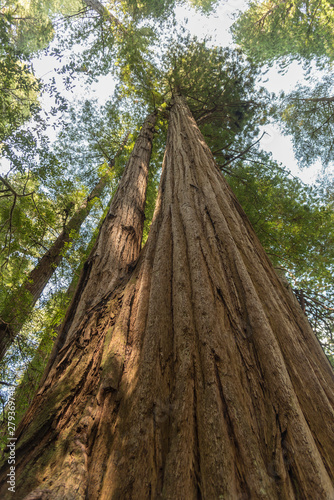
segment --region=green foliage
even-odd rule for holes
[[[0,142],[1,149],[1,142],[29,118],[39,106],[38,99],[40,88],[39,82],[34,76],[26,64],[24,64],[8,55],[0,62]]]
[[[164,59],[165,75],[165,100],[176,90],[187,98],[187,102],[209,146],[214,153],[223,156],[226,160],[235,155],[236,150],[242,151],[248,143],[255,140],[259,132],[259,125],[265,123],[267,116],[268,93],[263,89],[256,86],[259,69],[246,59],[239,50],[224,49],[219,47],[208,48],[205,41],[201,42],[187,37],[172,43]]]
[[[55,201],[41,192],[38,180],[29,175],[15,174],[2,179],[4,186],[0,200],[0,222],[2,244],[0,250],[0,280],[1,284],[0,301],[0,312],[1,320],[11,325],[20,325],[30,316],[31,308],[31,294],[25,288],[30,273],[36,266],[39,260],[48,250],[52,245],[66,222],[66,218],[69,214],[69,210],[65,210],[60,197]],[[76,193],[72,193],[72,200],[75,199]],[[74,200],[71,205],[75,205]]]
[[[66,14],[76,12],[82,3],[78,0],[73,0],[69,2],[54,0],[37,0],[26,2],[22,0],[6,0],[0,11],[0,144],[7,137],[39,109],[38,97],[41,90],[41,85],[34,75],[30,62],[32,56],[46,47],[54,36],[54,29],[52,17],[56,12]]]
[[[96,240],[102,222],[107,213],[110,203],[108,203],[103,211],[98,224],[94,221],[87,224],[84,230],[84,238],[75,241],[70,255],[57,270],[51,284],[50,289],[40,301],[37,307],[30,314],[26,323],[14,342],[0,366],[0,380],[4,380],[16,387],[15,395],[16,401],[17,421],[19,421],[29,405],[39,384],[42,375],[70,301],[76,288],[82,267],[90,252]],[[6,442],[7,437],[6,416],[6,410],[3,415],[3,422],[0,428],[0,449]],[[4,403],[7,398],[7,386],[0,386],[0,400]],[[117,189],[119,172],[112,183],[111,198]]]
[[[66,227],[72,240],[65,245],[61,252],[62,257],[70,253],[75,268],[77,264],[77,257],[73,257],[73,246],[76,241],[87,241],[87,236],[78,233],[78,222],[80,228],[89,208],[91,220],[102,215],[103,204],[94,199],[89,203],[89,207],[83,211],[79,208],[98,181],[113,169],[113,175],[109,174],[109,199],[110,189],[114,190],[124,163],[122,156],[126,151],[125,141],[128,135],[125,131],[114,109],[109,105],[104,116],[109,118],[109,127],[103,127],[103,122],[98,123],[98,131],[105,130],[96,137],[94,126],[101,117],[90,114],[91,108],[84,105],[78,127],[75,123],[76,115],[72,113],[70,121],[64,124],[67,131],[71,124],[74,135],[73,144],[78,136],[75,132],[80,131],[82,143],[91,140],[85,146],[86,153],[98,145],[99,158],[107,156],[102,165],[89,161],[85,162],[86,169],[82,169],[82,163],[66,162],[67,157],[68,143],[62,145],[61,136],[55,148],[59,168],[51,173],[40,165],[32,175],[30,172],[13,174],[2,180],[4,188],[0,194],[0,220],[4,243],[0,253],[1,276],[3,288],[0,297],[0,309],[2,319],[11,323],[13,310],[12,302],[17,290],[20,294],[20,306],[15,314],[24,319],[30,309],[30,296],[25,297],[20,287],[26,281],[27,275],[36,265],[39,258],[43,256],[53,244],[59,233]],[[68,169],[72,176],[60,175]],[[113,167],[115,157],[117,157],[117,164]],[[27,311],[23,304],[27,303]],[[128,125],[124,119],[123,125]],[[88,227],[92,228],[88,220]],[[76,167],[82,171],[76,171]]]
[[[58,0],[35,0],[31,1],[15,0],[6,0],[5,5],[2,10],[2,14],[6,15],[10,22],[8,33],[9,38],[16,51],[26,55],[26,56],[45,48],[52,39],[54,35],[54,27],[52,17],[56,14],[71,15],[77,12],[82,5],[80,0],[72,0],[68,1]]]
[[[67,291],[63,290],[58,292],[54,292],[50,299],[41,307],[36,308],[9,352],[6,358],[0,365],[0,374],[1,380],[5,380],[9,383],[16,387],[15,391],[16,411],[16,420],[18,423],[32,400],[39,383],[54,343],[54,341],[72,295],[75,288],[76,276]],[[0,429],[0,449],[6,445],[6,424],[6,410],[3,415],[3,420]],[[6,399],[7,387],[0,387],[0,397],[4,402]]]
[[[218,5],[219,1],[217,0],[189,0],[189,4],[197,9],[201,12],[205,14],[207,14],[213,10]]]
[[[133,139],[128,128],[133,125],[133,119],[125,114],[121,118],[116,105],[110,102],[101,108],[85,102],[79,110],[70,109],[63,121],[63,127],[50,155],[45,155],[44,161],[50,157],[56,159],[51,170],[40,164],[33,169],[34,173],[19,172],[7,176],[4,180],[3,196],[0,200],[0,212],[5,244],[0,254],[2,266],[2,291],[0,295],[0,308],[2,317],[9,321],[7,312],[14,309],[8,306],[9,299],[26,279],[27,275],[49,247],[100,178],[109,173],[109,188],[105,197],[109,199],[116,189]],[[65,286],[84,257],[90,249],[89,240],[96,238],[96,225],[105,209],[103,200],[92,200],[91,212],[79,234],[75,231],[70,232],[75,239],[61,251],[66,256],[33,313],[28,306],[30,301],[29,293],[20,295],[20,315],[26,319],[26,324],[16,340],[3,365],[3,369],[7,374],[6,380],[16,381],[15,377],[22,372],[26,362],[34,357],[34,351],[41,342],[43,363],[46,359],[45,344],[50,345],[49,340],[53,330],[48,326],[51,317],[53,326],[63,315],[66,310],[55,305],[54,298],[63,292]],[[78,148],[73,147],[72,157],[68,153],[69,138]],[[22,401],[29,400],[22,395]]]
[[[38,95],[40,90],[40,86],[31,69],[24,61],[24,59],[11,43],[10,38],[10,30],[12,27],[12,16],[5,12],[0,14],[0,152],[1,150],[1,142],[25,121],[30,117],[36,107],[38,107]]]
[[[333,200],[324,195],[323,187],[309,187],[296,178],[291,177],[288,171],[272,160],[264,153],[254,152],[244,161],[239,161],[229,172],[228,181],[247,214],[260,240],[273,264],[282,270],[289,281],[327,355],[334,361],[334,344],[333,340],[334,318],[334,286],[333,281],[334,263],[334,221]]]
[[[263,158],[261,163],[259,160],[233,169],[229,181],[239,200],[243,205],[251,221],[258,236],[275,265],[280,265],[286,267],[296,279],[315,284],[315,279],[320,292],[321,284],[325,287],[331,280],[332,271],[331,266],[334,259],[334,214],[330,207],[323,204],[323,199],[315,189],[304,184],[296,178],[291,178],[286,170],[271,160]]]
[[[290,2],[274,0],[260,2],[251,1],[247,10],[239,16],[232,28],[235,41],[252,57],[258,62],[265,62],[271,64],[278,59],[283,69],[293,59],[301,59],[308,68],[306,76],[311,82],[309,87],[300,85],[288,95],[282,95],[275,112],[275,117],[279,122],[284,133],[292,136],[295,155],[301,167],[309,166],[320,159],[324,167],[333,161],[333,119],[334,115],[332,74],[331,69],[333,58],[334,34],[334,15],[333,6],[329,0],[294,0]],[[311,62],[330,72],[322,76],[322,81],[315,84],[310,75]]]
[[[100,3],[101,9],[97,12],[93,10],[85,11],[74,18],[70,18],[64,24],[64,31],[57,39],[57,45],[54,45],[50,54],[60,59],[65,51],[72,51],[70,61],[64,65],[62,72],[67,75],[67,79],[72,80],[77,76],[84,77],[88,83],[96,81],[99,76],[113,74],[119,76],[121,67],[128,68],[141,63],[140,62],[155,36],[154,30],[147,21],[135,19],[131,16],[131,12],[126,3],[113,4],[110,10]],[[74,50],[79,44],[81,51]],[[143,6],[148,3],[143,2]]]
[[[52,237],[52,228],[58,226],[57,206],[48,198],[39,191],[39,182],[31,176],[18,174],[7,177],[7,180],[18,195],[16,197],[3,183],[1,187],[0,200],[0,231],[1,239],[0,262],[2,272],[6,267],[8,274],[6,279],[7,285],[2,280],[2,286],[12,286],[20,284],[23,278],[18,279],[18,269],[25,273],[30,269],[31,259],[36,259],[44,252],[43,246],[47,245]],[[3,273],[0,278],[4,279]],[[15,266],[12,259],[15,259]]]
[[[122,4],[123,6],[123,10],[130,13],[133,18],[137,20],[142,19],[146,19],[151,17],[156,19],[159,18],[164,18],[172,14],[173,9],[175,5],[175,0],[144,0],[140,1],[134,0],[123,0]]]
[[[156,19],[165,19],[169,16],[173,15],[173,10],[177,4],[187,4],[195,8],[204,13],[210,12],[218,2],[218,0],[185,0],[181,1],[173,0],[124,0],[121,2],[124,11],[129,12],[135,20],[139,20],[152,18]]]
[[[334,99],[333,74],[331,73],[323,77],[323,80],[313,87],[300,86],[288,95],[283,97],[283,101],[277,108],[276,114],[283,132],[292,136],[295,155],[301,167],[309,166],[319,159],[324,167],[334,161]]]
[[[190,108],[209,144],[214,149],[225,149],[238,134],[246,139],[254,138],[258,132],[258,124],[265,122],[267,94],[262,88],[254,89],[259,70],[242,56],[241,52],[218,47],[208,48],[206,41],[200,42],[186,34],[181,30],[172,35],[163,47],[164,53],[156,59],[150,53],[136,65],[123,67],[121,71],[122,83],[119,89],[120,98],[124,96],[131,97],[135,103],[139,103],[149,109],[158,109],[165,118],[174,93],[179,92],[186,97]]]
[[[245,51],[249,55],[259,62],[271,62],[281,57],[286,57],[298,59],[303,58],[309,59],[318,58],[319,62],[324,57],[328,60],[333,60],[334,32],[334,14],[332,2],[328,0],[293,0],[288,2],[284,0],[266,0],[264,1],[250,1],[248,9],[240,15],[232,28],[234,39]]]
[[[121,113],[117,102],[108,101],[101,107],[93,100],[87,101],[71,106],[63,117],[62,127],[53,146],[55,154],[59,162],[66,165],[67,169],[81,178],[84,164],[85,180],[90,179],[92,175],[96,180],[96,171],[104,164],[110,164],[119,151],[118,161],[123,161],[127,151],[125,144],[121,152],[122,143],[130,131],[136,129],[136,121],[127,113]],[[67,148],[70,141],[71,148]]]
[[[2,9],[2,17],[7,21],[6,34],[7,41],[12,47],[14,51],[26,57],[46,46],[53,36],[53,29],[51,21],[46,12],[37,10],[38,4],[43,2],[34,2],[6,1],[5,5]]]

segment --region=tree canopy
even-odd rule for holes
[[[233,33],[236,41],[243,46],[246,52],[260,62],[274,61],[280,57],[313,59],[333,61],[333,37],[334,15],[331,2],[327,0],[313,0],[309,1],[301,0],[288,1],[284,0],[266,0],[264,1],[250,1],[247,10],[240,15],[233,26]]]
[[[304,66],[307,85],[298,83],[295,89],[287,94],[282,94],[278,100],[275,116],[285,134],[291,135],[297,160],[301,167],[309,166],[320,160],[324,167],[333,162],[332,141],[333,115],[332,110],[333,88],[332,84],[333,40],[333,11],[331,3],[326,1],[312,2],[297,1],[289,2],[282,1],[266,2],[255,1],[249,2],[247,9],[237,17],[232,29],[234,39],[250,57],[259,63],[269,65],[277,62],[283,72],[288,68],[290,63],[296,59]]]

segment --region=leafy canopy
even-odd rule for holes
[[[240,15],[232,27],[232,31],[235,42],[239,44],[245,52],[259,62],[272,62],[281,57],[285,57],[298,59],[303,58],[308,59],[317,58],[320,62],[324,57],[332,62],[334,58],[334,14],[333,5],[330,0],[274,0],[256,1],[249,1],[249,8]]]
[[[276,116],[284,133],[290,135],[293,143],[295,156],[299,163],[300,167],[311,166],[315,161],[320,160],[324,168],[334,162],[334,97],[333,72],[323,76],[322,80],[312,87],[303,85],[297,86],[296,89],[287,95],[282,97],[281,103],[276,110]]]

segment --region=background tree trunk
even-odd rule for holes
[[[121,22],[114,16],[109,11],[102,3],[97,0],[83,0],[87,7],[95,11],[101,16],[109,20],[112,26],[121,27],[121,28],[124,32],[125,30]]]
[[[58,334],[62,325],[62,320],[52,326],[50,324],[36,349],[33,357],[29,363],[19,384],[16,388],[14,397],[16,404],[16,420],[19,421],[24,414],[32,400],[39,385],[47,362],[53,346],[52,341]],[[70,284],[63,299],[65,303],[69,303],[75,291],[78,275],[77,275]],[[3,419],[0,425],[0,435],[7,439],[8,429],[8,416],[7,412],[3,415]]]
[[[100,197],[107,184],[110,175],[109,171],[101,177],[89,195],[75,212],[58,237],[49,250],[45,253],[36,266],[29,274],[25,282],[20,288],[9,296],[0,317],[0,360],[2,359],[21,329],[26,320],[64,256],[64,252],[66,245],[72,242],[74,236],[80,229],[90,212],[92,207],[92,203],[94,199]],[[124,141],[115,157],[119,155],[125,144]],[[113,166],[115,159],[110,164]]]
[[[59,351],[72,342],[72,338],[84,317],[90,315],[91,311],[109,296],[117,286],[128,274],[139,255],[144,226],[146,193],[148,178],[148,171],[152,148],[156,116],[154,112],[147,117],[141,130],[114,197],[111,202],[108,214],[103,222],[94,246],[86,262],[80,275],[74,296],[70,304],[41,382],[43,383]]]
[[[98,292],[93,306],[74,332],[69,325],[67,342],[19,428],[17,451],[17,499],[32,491],[25,500],[42,499],[188,499],[330,499],[333,495],[333,372],[298,304],[281,284],[233,193],[223,179],[183,99],[176,95],[171,112],[163,171],[155,215],[147,243],[131,276],[105,296],[89,275],[85,291]],[[5,466],[0,470],[3,484],[0,494],[6,499]]]

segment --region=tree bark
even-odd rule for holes
[[[183,98],[176,95],[171,111],[160,189],[149,238],[132,273],[103,294],[93,276],[88,276],[84,291],[96,295],[91,309],[86,308],[82,321],[73,328],[70,313],[67,341],[50,369],[46,380],[21,424],[17,436],[17,498],[26,500],[49,499],[199,499],[250,500],[332,499],[334,494],[333,372],[298,304],[280,282],[239,203],[222,177],[206,144]],[[6,464],[1,470],[2,498],[6,498]]]
[[[152,150],[156,114],[154,113],[146,118],[135,145],[117,190],[111,202],[108,213],[102,224],[95,244],[84,266],[79,278],[76,291],[67,311],[65,318],[41,381],[42,385],[59,352],[70,345],[77,329],[88,311],[92,311],[111,294],[128,274],[139,255],[142,239],[145,216],[145,206],[149,164]]]
[[[39,299],[42,293],[64,256],[64,251],[67,245],[73,241],[74,234],[78,232],[90,212],[93,205],[92,201],[96,198],[100,197],[108,181],[109,173],[105,173],[99,180],[89,195],[75,212],[49,250],[45,253],[36,266],[29,274],[26,280],[20,288],[9,296],[3,309],[0,316],[0,360],[2,360],[7,350],[12,344],[30,313]],[[124,142],[115,157],[119,154],[124,145]]]
[[[96,12],[101,16],[107,19],[108,19],[112,26],[119,27],[123,32],[127,32],[122,24],[101,2],[97,0],[83,0],[84,2],[87,6],[88,7]]]

